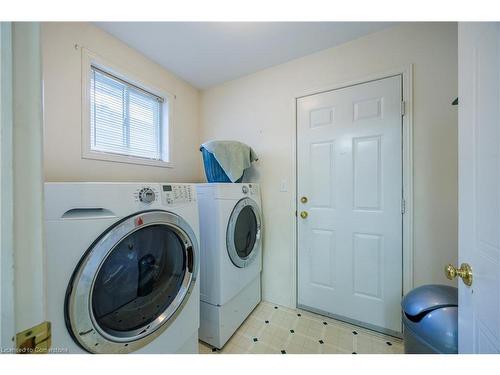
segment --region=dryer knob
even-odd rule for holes
[[[154,191],[150,188],[143,188],[139,193],[139,199],[141,202],[149,204],[155,201],[155,195]]]
[[[248,194],[248,187],[247,186],[243,186],[242,189],[243,194]]]

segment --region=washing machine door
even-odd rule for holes
[[[83,256],[74,272],[67,291],[65,306],[66,325],[74,340],[86,351],[94,353],[125,353],[134,351],[148,344],[164,331],[175,319],[187,301],[195,282],[198,265],[196,237],[187,222],[177,215],[169,212],[157,210],[137,213],[118,222],[101,235],[91,246]]]
[[[259,208],[256,202],[250,198],[242,198],[235,206],[229,219],[226,237],[226,245],[229,256],[233,264],[240,268],[246,267],[252,263],[260,252],[261,240],[261,216]]]

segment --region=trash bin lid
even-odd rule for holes
[[[416,316],[442,307],[453,306],[458,306],[458,289],[454,287],[442,285],[425,285],[414,289],[407,294],[403,299],[401,304],[404,312],[410,316]]]
[[[458,351],[458,306],[450,306],[439,308],[425,313],[421,321],[414,323],[410,321],[404,327],[412,331],[415,338],[419,341],[424,343],[429,348],[438,353],[451,354],[456,354]]]

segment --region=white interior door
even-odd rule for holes
[[[468,263],[472,267],[473,281],[470,287],[459,281],[459,353],[500,353],[500,347],[500,23],[459,23],[459,259],[460,263]]]
[[[298,305],[302,307],[385,332],[401,333],[400,303],[402,294],[402,108],[402,77],[398,75],[387,78],[301,98],[297,100],[298,235]]]

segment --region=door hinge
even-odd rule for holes
[[[33,327],[25,330],[16,334],[16,352],[19,354],[41,354],[48,353],[51,346],[51,322],[46,321]]]
[[[406,201],[403,197],[401,200],[401,214],[405,214],[406,210]]]
[[[401,103],[401,115],[404,116],[406,115],[406,103],[407,102],[403,101]]]

